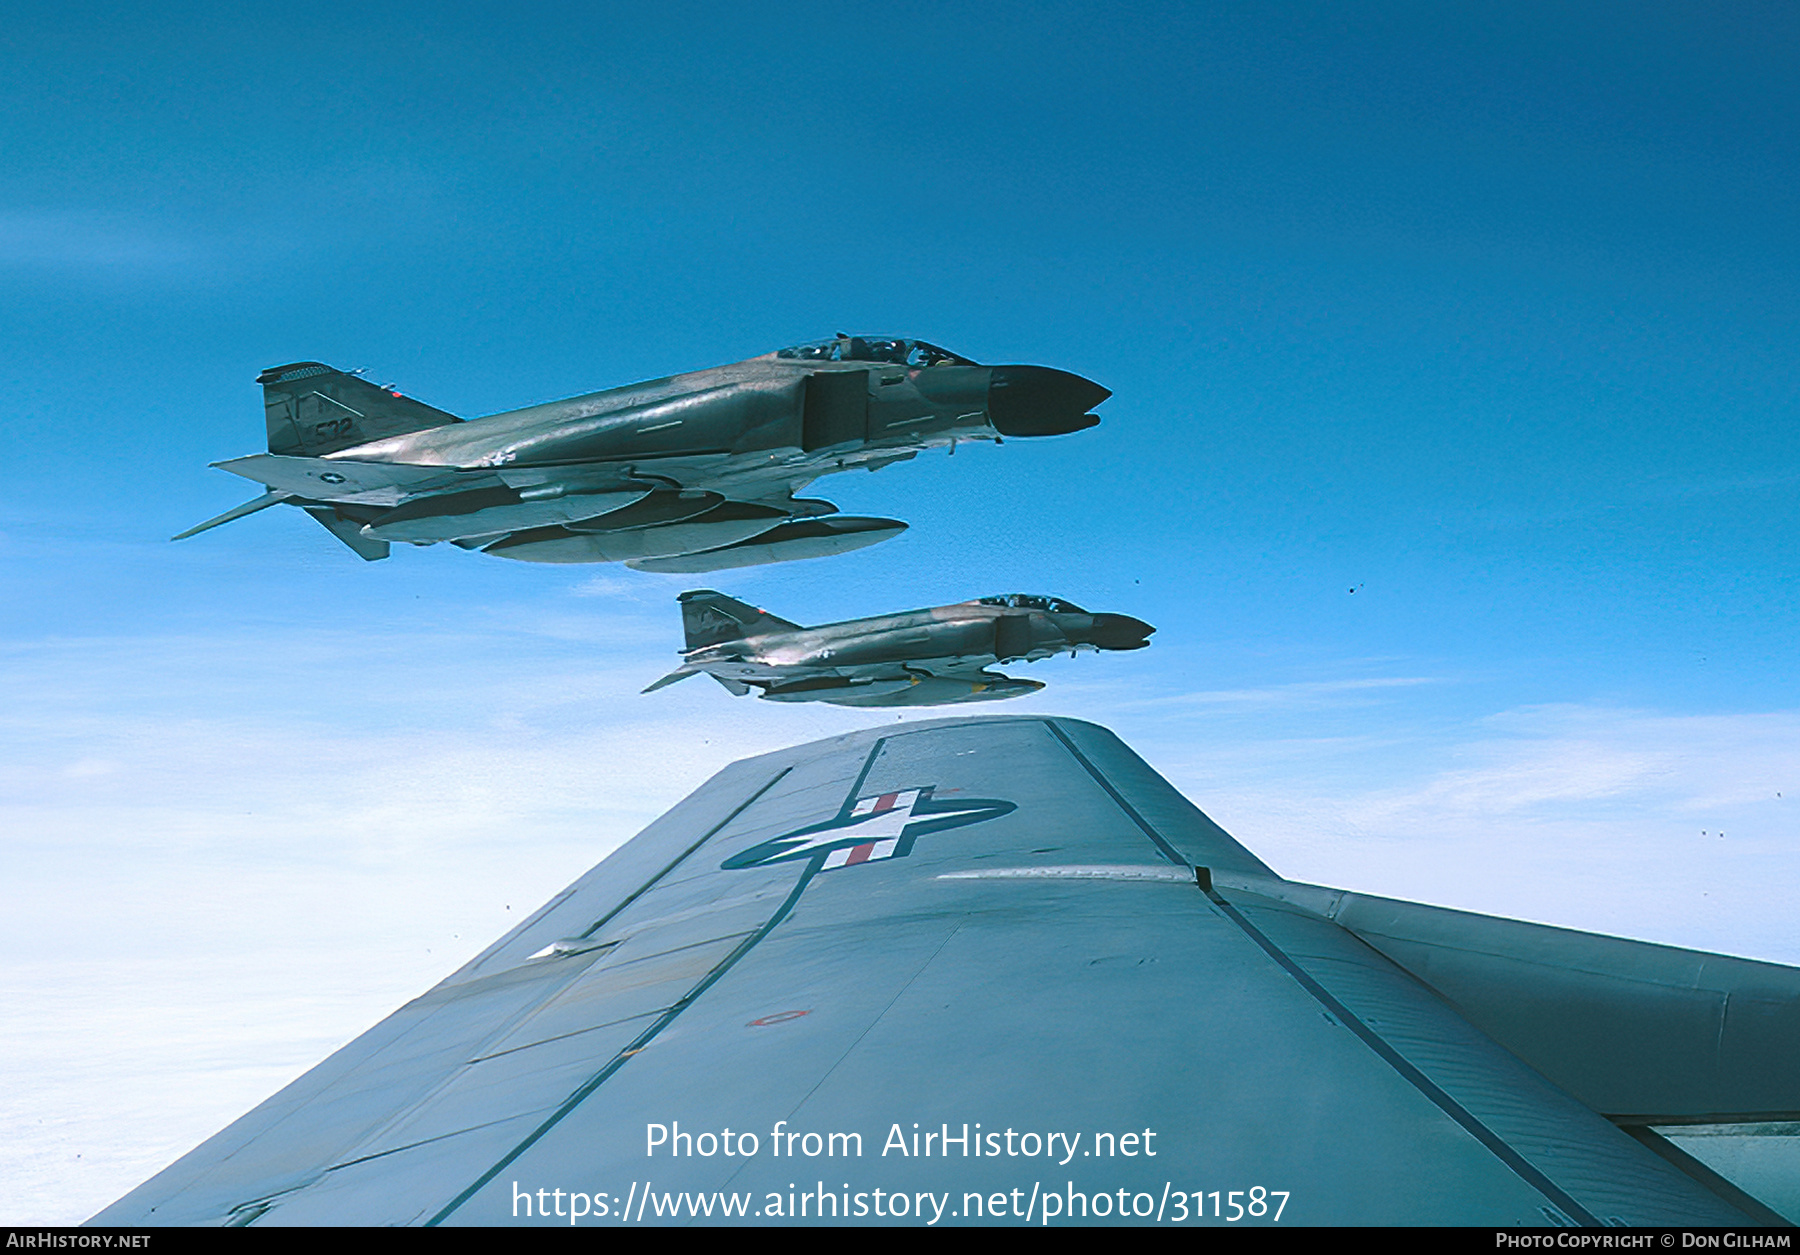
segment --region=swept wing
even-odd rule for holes
[[[1777,1219],[1643,1127],[1660,1119],[1794,1119],[1800,1112],[1800,971],[1293,884],[1278,877],[1100,727],[1064,719],[990,717],[879,728],[735,763],[453,975],[96,1217],[95,1224],[568,1224],[579,1192],[586,1220],[701,1220],[696,1200],[742,1199],[747,1219],[862,1219],[878,1196],[942,1208],[941,1219],[1052,1223],[1095,1217],[1291,1224],[1736,1225]]]

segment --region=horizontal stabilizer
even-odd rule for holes
[[[291,499],[294,494],[271,490],[265,494],[173,536],[170,540],[181,540]]]
[[[723,687],[734,696],[740,697],[748,694],[751,690],[749,685],[734,678],[720,675],[715,673],[708,673]]]
[[[647,694],[671,685],[699,673],[698,669],[683,667],[662,677],[645,688],[640,692]]]
[[[212,464],[217,468],[266,485],[272,490],[316,500],[334,500],[386,488],[416,491],[436,481],[452,481],[458,472],[446,467],[261,454],[255,454]]]

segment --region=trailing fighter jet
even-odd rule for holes
[[[275,367],[262,372],[269,451],[213,464],[266,486],[264,495],[174,537],[181,539],[279,503],[301,507],[365,560],[385,558],[393,542],[429,545],[443,541],[502,557],[547,563],[623,562],[650,572],[697,572],[837,554],[892,538],[907,526],[896,519],[842,516],[830,502],[794,495],[816,478],[840,470],[880,468],[937,445],[1074,432],[1100,421],[1089,411],[1111,392],[1069,372],[1038,366],[983,366],[921,340],[840,335],[736,363],[465,421],[395,391],[313,361]]]
[[[1656,1132],[1670,1125],[1782,1127],[1800,1112],[1800,969],[1287,881],[1200,811],[1104,727],[1063,718],[962,718],[865,730],[733,763],[474,959],[89,1221],[98,1227],[869,1223],[1269,1227],[1378,1225],[1656,1227],[1777,1225],[1784,1217]]]
[[[1033,661],[1065,652],[1139,649],[1156,629],[1125,614],[1092,614],[1065,600],[1026,594],[992,596],[952,605],[805,628],[712,590],[695,590],[680,594],[686,645],[683,665],[643,690],[647,693],[704,671],[738,697],[758,687],[764,699],[791,702],[820,701],[843,706],[924,706],[1010,698],[1038,691],[1044,684],[985,670],[991,663]]]

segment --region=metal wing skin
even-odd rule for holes
[[[1800,1112],[1800,971],[1317,889],[1283,881],[1102,728],[1072,720],[999,717],[880,727],[733,764],[460,970],[94,1218],[96,1225],[446,1225],[860,1221],[1147,1223],[1693,1226],[1772,1222],[1774,1215],[1635,1125],[1656,1117],[1793,1118]]]
[[[907,526],[895,519],[840,516],[832,503],[795,496],[821,475],[852,469],[874,470],[959,441],[1060,434],[1099,422],[1085,411],[1110,395],[1105,388],[1067,372],[1036,366],[985,367],[918,340],[845,336],[740,362],[467,421],[323,363],[301,361],[262,372],[269,452],[214,464],[264,485],[266,495],[181,533],[178,540],[278,503],[301,506],[366,560],[384,558],[392,543],[448,543],[515,560],[549,563],[619,562],[658,572],[708,571],[845,553],[892,538]]]

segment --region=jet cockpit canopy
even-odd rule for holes
[[[974,366],[975,362],[923,341],[891,337],[841,335],[837,337],[779,349],[776,358],[815,361],[858,361],[883,362],[916,367],[947,365]]]
[[[1045,596],[1026,594],[1011,594],[978,598],[978,604],[1015,609],[1038,610],[1053,613],[1084,614],[1089,613],[1070,602]]]

